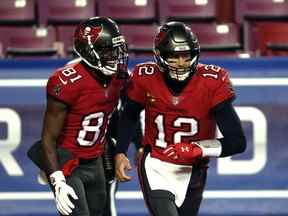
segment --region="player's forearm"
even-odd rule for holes
[[[116,150],[116,154],[119,153],[126,153],[128,149],[130,143],[136,131],[137,124],[137,120],[131,119],[129,119],[125,117],[121,117],[119,122],[119,126],[117,140]]]
[[[51,141],[47,139],[44,138],[42,141],[43,149],[43,156],[45,161],[47,174],[50,174],[60,169],[58,162],[58,160],[56,150],[56,143],[55,141]]]
[[[48,112],[46,112],[44,120],[44,123],[42,135],[43,155],[46,166],[46,170],[47,174],[50,174],[60,169],[59,167],[56,147],[57,149],[57,139],[60,133],[60,128],[53,124],[50,123],[54,122],[54,119],[50,117],[53,116]]]
[[[142,105],[139,104],[127,98],[127,102],[123,110],[120,115],[120,119],[118,123],[118,127],[116,153],[126,153],[133,136],[135,135],[137,127],[140,117],[140,113],[143,109]]]
[[[244,152],[246,148],[246,140],[241,124],[240,120],[238,116],[231,103],[228,103],[220,109],[215,112],[215,118],[218,126],[224,138],[218,139],[221,143],[222,150],[221,151],[220,157],[224,157],[233,155],[235,154]]]
[[[57,152],[57,140],[60,134],[63,127],[65,116],[65,114],[63,114],[59,115],[59,111],[58,113],[51,112],[49,108],[45,114],[43,127],[42,136],[43,154],[44,160],[46,164],[46,171],[50,174],[60,169],[60,167],[58,163]]]
[[[133,142],[135,147],[137,150],[141,148],[142,148],[142,140],[143,136],[142,131],[140,118],[138,122],[137,122],[135,134],[132,139],[132,143]]]
[[[246,148],[246,140],[245,136],[238,135],[234,137],[233,136],[225,137],[218,140],[220,141],[222,146],[224,146],[222,149],[222,151],[220,157],[225,157],[244,152]]]
[[[246,145],[246,142],[245,137],[243,137],[239,135],[235,136],[236,137],[227,136],[223,138],[217,139],[213,139],[198,141],[196,142],[202,150],[203,157],[224,157],[233,155],[238,153],[242,153],[245,149]]]

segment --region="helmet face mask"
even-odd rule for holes
[[[88,66],[95,69],[100,71],[104,74],[108,76],[115,74],[119,75],[121,78],[128,75],[127,74],[128,51],[124,36],[120,34],[118,27],[115,22],[108,18],[100,17],[94,17],[80,24],[76,29],[74,37],[74,50]]]
[[[197,64],[198,56],[196,55],[192,56],[189,50],[188,52],[187,52],[174,52],[173,54],[169,55],[165,58],[164,56],[163,59],[162,59],[163,63],[168,71],[169,76],[173,79],[175,80],[182,81],[186,80],[191,74],[191,73],[194,69],[195,65],[196,62]],[[163,57],[159,56],[159,59]]]
[[[171,22],[161,26],[160,30],[155,39],[154,48],[155,58],[158,64],[162,69],[165,74],[171,79],[179,81],[183,81],[190,77],[194,74],[198,62],[200,51],[200,47],[198,41],[196,37],[187,26],[180,22]]]
[[[121,43],[121,44],[111,48],[104,48],[98,52],[99,57],[99,61],[101,65],[100,67],[102,67],[101,70],[105,75],[111,75],[116,73],[120,73],[118,75],[121,73],[127,72],[128,51],[126,43]]]

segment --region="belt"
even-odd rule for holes
[[[97,159],[100,157],[95,157],[97,158],[79,158],[79,164],[87,164],[97,161]]]

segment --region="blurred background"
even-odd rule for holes
[[[0,216],[51,216],[56,214],[53,198],[47,186],[40,185],[37,180],[37,168],[26,158],[26,151],[40,136],[45,105],[45,87],[47,79],[53,71],[75,57],[72,46],[74,28],[81,20],[96,16],[108,16],[117,22],[129,45],[129,69],[138,63],[153,59],[153,40],[159,26],[168,21],[175,20],[185,22],[198,37],[201,48],[201,62],[208,64],[216,64],[229,70],[238,97],[234,104],[242,122],[248,141],[248,149],[244,154],[230,158],[211,160],[208,182],[200,212],[200,216],[266,216],[270,215],[281,216],[288,215],[288,170],[287,166],[288,152],[287,138],[288,126],[288,0],[283,0],[0,0]],[[120,184],[116,204],[120,216],[148,216],[139,187],[136,173],[132,170],[133,182]],[[134,150],[132,145],[128,155],[133,159]]]

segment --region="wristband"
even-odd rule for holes
[[[222,146],[220,141],[216,139],[213,139],[209,140],[205,140],[196,142],[196,143],[202,150],[203,157],[219,157],[221,154],[222,150]]]
[[[50,180],[50,181],[53,186],[62,181],[63,182],[67,181],[65,179],[65,177],[62,171],[59,170],[54,172],[49,176]]]

